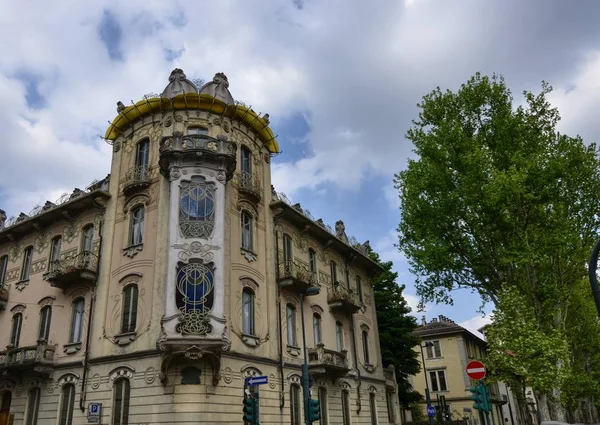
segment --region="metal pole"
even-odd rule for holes
[[[588,268],[589,276],[592,292],[596,307],[598,316],[600,317],[600,290],[596,274],[598,262],[598,258],[600,251],[600,241],[599,239],[594,247],[590,257],[589,266]]]
[[[425,379],[426,387],[425,394],[426,392],[426,399],[427,407],[428,409],[431,405],[430,391],[429,386],[425,364],[424,354],[423,350],[423,346],[420,344],[421,353],[423,369]],[[433,416],[429,416],[429,415],[428,411],[427,413],[429,420],[429,425],[434,425],[434,421]]]
[[[302,345],[303,349],[304,359],[302,366],[302,387],[303,391],[304,411],[304,421],[305,425],[311,425],[309,413],[309,403],[310,399],[309,388],[309,377],[308,362],[306,340],[306,335],[304,319],[304,295],[302,292],[300,295],[300,307],[302,327]]]

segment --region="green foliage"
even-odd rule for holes
[[[494,312],[493,322],[486,330],[486,335],[489,342],[488,355],[486,362],[492,373],[494,380],[509,382],[520,377],[525,384],[532,387],[534,391],[548,394],[555,388],[560,388],[569,375],[569,349],[565,334],[559,329],[542,331],[528,302],[514,287],[507,287],[498,295],[498,303]],[[561,367],[556,366],[561,363]]]
[[[418,360],[418,354],[413,348],[420,343],[419,338],[412,334],[417,327],[416,319],[408,314],[412,311],[402,294],[405,286],[396,284],[397,274],[392,271],[393,262],[382,262],[376,252],[370,252],[371,259],[381,265],[384,271],[373,279],[374,301],[376,306],[383,365],[386,367],[392,363],[395,368],[400,402],[405,406],[422,399],[421,395],[413,390],[408,378],[418,373],[420,369],[420,364]]]

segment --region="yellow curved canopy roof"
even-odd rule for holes
[[[171,99],[163,98],[148,98],[127,107],[113,120],[105,134],[105,139],[114,140],[133,122],[142,117],[152,113],[173,110],[201,110],[224,115],[238,120],[246,124],[255,131],[270,153],[279,153],[279,147],[274,135],[267,122],[249,107],[240,105],[229,105],[207,94],[188,93],[179,95]]]

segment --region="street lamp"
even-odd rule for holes
[[[426,369],[425,364],[425,360],[424,356],[423,347],[433,347],[434,344],[430,341],[426,341],[424,346],[420,344],[421,355],[422,359],[422,363],[425,380],[426,385],[426,389],[425,391],[426,395],[427,411],[431,406],[431,401],[430,392]],[[429,425],[434,425],[434,421],[433,416],[430,416],[428,411]]]
[[[305,330],[304,311],[304,297],[316,295],[320,293],[320,288],[315,286],[310,286],[304,293],[300,293],[300,309],[302,325],[302,345],[304,356],[304,361],[302,367],[302,383],[304,407],[304,415],[305,425],[311,425],[310,418],[309,372],[307,350]]]

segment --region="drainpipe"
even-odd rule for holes
[[[278,334],[279,342],[278,346],[279,366],[279,371],[281,384],[280,399],[280,411],[285,407],[284,384],[284,374],[283,367],[284,369],[283,352],[283,341],[281,317],[281,304],[280,299],[281,297],[279,284],[277,282],[276,285],[277,298],[276,305],[277,303],[278,325]],[[278,254],[279,256],[278,232],[274,230],[275,242],[275,254],[276,276],[276,283],[279,275],[279,267]]]
[[[600,290],[598,282],[596,273],[598,264],[598,258],[600,251],[600,240],[598,240],[592,251],[590,258],[588,270],[589,272],[589,278],[591,286],[592,292],[595,303],[598,316],[600,317]]]
[[[79,405],[81,412],[85,411],[86,391],[86,383],[89,361],[89,351],[91,336],[91,332],[93,320],[94,303],[96,295],[96,289],[100,274],[101,257],[103,237],[103,222],[101,221],[99,228],[99,242],[97,266],[97,270],[91,297],[87,332],[83,366],[83,370],[81,390]]]
[[[362,384],[360,371],[358,367],[357,350],[356,344],[355,325],[355,316],[356,315],[352,314],[351,319],[351,327],[352,343],[353,353],[354,367],[356,371],[358,384],[357,385],[357,414],[360,414],[362,407],[360,393],[361,386]],[[348,267],[347,260],[345,260],[345,271],[347,283],[347,287],[350,291],[350,287],[349,272]]]

